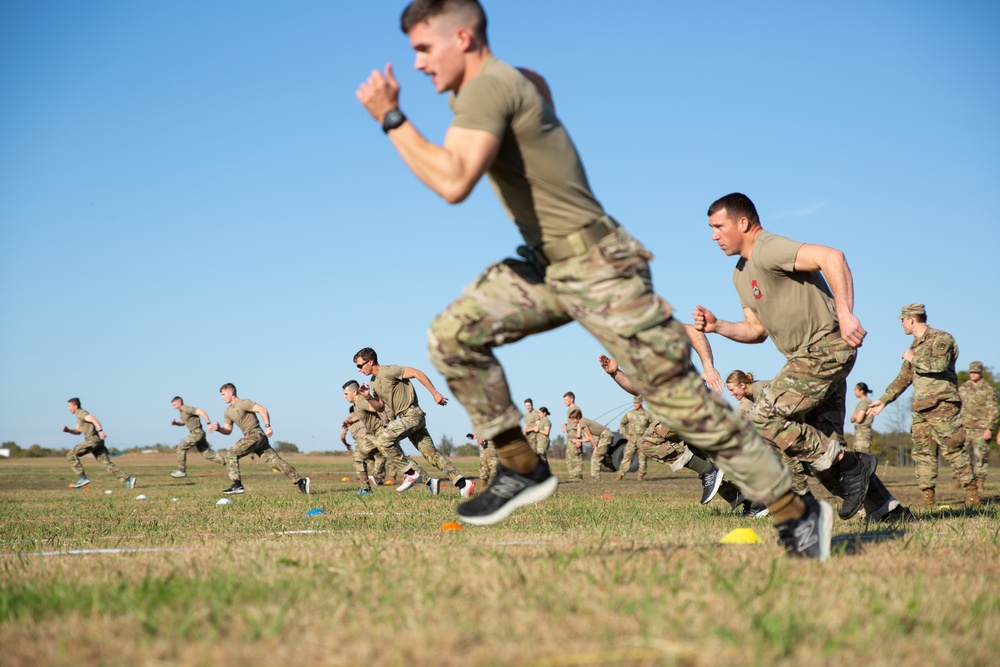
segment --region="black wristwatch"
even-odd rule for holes
[[[386,113],[382,121],[382,130],[386,133],[400,126],[407,120],[404,114],[397,108],[393,108]]]

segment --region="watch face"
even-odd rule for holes
[[[397,109],[392,109],[385,114],[383,121],[383,128],[387,130],[396,128],[403,123],[405,119],[402,113]]]

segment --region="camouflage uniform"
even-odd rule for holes
[[[480,450],[479,457],[479,477],[483,485],[482,488],[486,487],[496,474],[499,466],[499,461],[496,450],[492,442],[487,440],[482,442],[479,446]]]
[[[368,462],[372,462],[372,475],[377,469],[377,459],[381,456],[384,465],[385,460],[363,420],[359,420],[348,423],[348,429],[354,441],[352,456],[358,480],[361,484],[363,489],[371,489],[369,477]],[[387,447],[394,461],[405,466],[406,457],[397,445],[391,445]]]
[[[596,439],[596,443],[591,443],[593,446],[590,475],[594,481],[600,481],[602,468],[603,460],[607,453],[612,440],[613,434],[611,430],[592,420],[584,418],[580,420],[580,437],[584,438],[584,428],[589,429],[592,436]]]
[[[566,461],[568,477],[569,481],[582,481],[583,477],[582,454],[582,445],[576,445],[570,440],[580,438],[581,434],[578,426],[568,422],[566,433]]]
[[[543,443],[544,439],[539,432],[533,430],[525,433],[526,440],[533,450],[542,460],[546,460],[547,442]],[[533,410],[525,414],[524,421],[524,426],[526,430],[530,427],[536,426],[540,420],[540,415],[539,410]]]
[[[645,454],[638,450],[638,444],[642,436],[654,421],[652,414],[640,407],[627,412],[620,421],[619,429],[628,439],[618,471],[618,479],[623,480],[631,466],[632,460],[638,451],[639,460],[638,477],[641,481],[645,477],[647,470],[647,458]]]
[[[426,427],[426,415],[419,405],[411,382],[403,377],[404,367],[381,364],[372,379],[371,387],[383,402],[389,415],[394,415],[376,437],[376,444],[382,452],[391,444],[398,444],[406,437],[430,463],[446,474],[454,484],[463,478],[450,459],[436,448],[429,432]]]
[[[807,475],[803,462],[792,458],[777,446],[769,442],[789,470],[792,476],[792,490],[801,496],[809,491]],[[766,381],[756,381],[746,388],[746,394],[737,407],[745,414],[749,414],[753,409],[756,402],[762,396],[763,390],[767,383]]]
[[[355,409],[354,414],[363,424],[375,450],[372,454],[374,465],[373,475],[382,478],[390,467],[397,471],[404,472],[412,470],[418,473],[425,480],[430,480],[427,472],[413,460],[406,456],[398,442],[385,441],[381,436],[386,424],[391,422],[378,413],[372,410],[367,400],[359,394],[355,399]]]
[[[961,418],[961,400],[957,386],[956,362],[959,352],[957,344],[952,336],[946,332],[928,327],[922,337],[915,337],[910,348],[914,355],[912,362],[904,360],[899,374],[886,390],[880,400],[885,404],[891,403],[912,384],[914,389],[912,426],[913,454],[919,488],[925,491],[933,490],[936,485],[939,452],[951,465],[955,475],[963,487],[975,487],[975,479],[968,454],[965,449],[965,432]],[[904,308],[904,316],[911,314]]]
[[[966,434],[965,445],[967,453],[970,458],[974,474],[981,488],[984,484],[988,473],[988,462],[990,439],[982,437],[985,431],[994,431],[1000,412],[997,393],[992,384],[981,377],[977,384],[970,381],[963,383],[959,389],[962,404],[961,415]],[[970,372],[977,372],[981,374],[983,370],[981,362],[973,362],[970,366]]]
[[[581,253],[543,268],[532,262],[509,259],[493,265],[432,323],[429,334],[429,350],[433,363],[447,380],[452,392],[468,411],[477,433],[489,438],[520,425],[520,413],[513,404],[503,371],[492,348],[575,321],[591,332],[619,362],[644,397],[652,413],[715,458],[727,476],[743,488],[749,497],[769,504],[791,489],[791,477],[750,425],[707,388],[690,359],[690,343],[683,325],[672,318],[670,306],[652,291],[648,251],[616,224],[612,232],[589,247],[580,239]],[[572,445],[567,445],[567,464],[573,476]]]
[[[201,419],[197,412],[197,408],[184,405],[180,411],[180,420],[189,428],[190,434],[178,446],[177,450],[178,470],[182,472],[186,472],[186,459],[188,450],[194,448],[206,459],[220,465],[225,465],[225,460],[222,454],[213,450],[207,440],[206,434],[203,429]]]
[[[539,426],[540,430],[536,435],[536,441],[537,447],[535,451],[543,461],[547,461],[547,453],[550,446],[550,436],[552,424],[548,418],[543,416],[539,418]],[[542,432],[547,428],[549,432]]]
[[[90,413],[79,407],[75,414],[77,421],[76,429],[84,435],[85,441],[76,445],[68,454],[67,459],[73,471],[81,478],[87,477],[84,468],[79,458],[89,453],[96,459],[103,464],[107,471],[120,482],[125,483],[129,479],[130,475],[122,471],[112,462],[104,441],[98,435],[95,425],[85,420]]]
[[[229,479],[234,482],[241,481],[239,459],[252,454],[257,455],[262,463],[268,467],[279,470],[295,484],[302,479],[293,466],[280,457],[270,445],[268,438],[260,427],[257,415],[252,410],[255,402],[249,399],[237,399],[235,403],[226,408],[224,415],[226,427],[238,426],[244,434],[224,455]]]
[[[859,452],[869,452],[872,444],[872,430],[871,425],[875,415],[867,415],[867,409],[871,406],[871,401],[866,397],[861,399],[853,414],[865,413],[865,417],[860,421],[855,424],[854,439],[854,451]]]

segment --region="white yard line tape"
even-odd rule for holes
[[[180,548],[118,548],[116,549],[90,549],[59,551],[35,552],[16,554],[0,554],[0,557],[22,557],[45,556],[84,555],[101,554],[145,553],[150,552],[181,551],[198,550],[200,549]]]

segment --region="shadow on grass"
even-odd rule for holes
[[[831,552],[842,555],[856,555],[864,552],[864,547],[869,544],[885,542],[899,539],[906,535],[905,530],[894,530],[834,536],[831,541]]]

